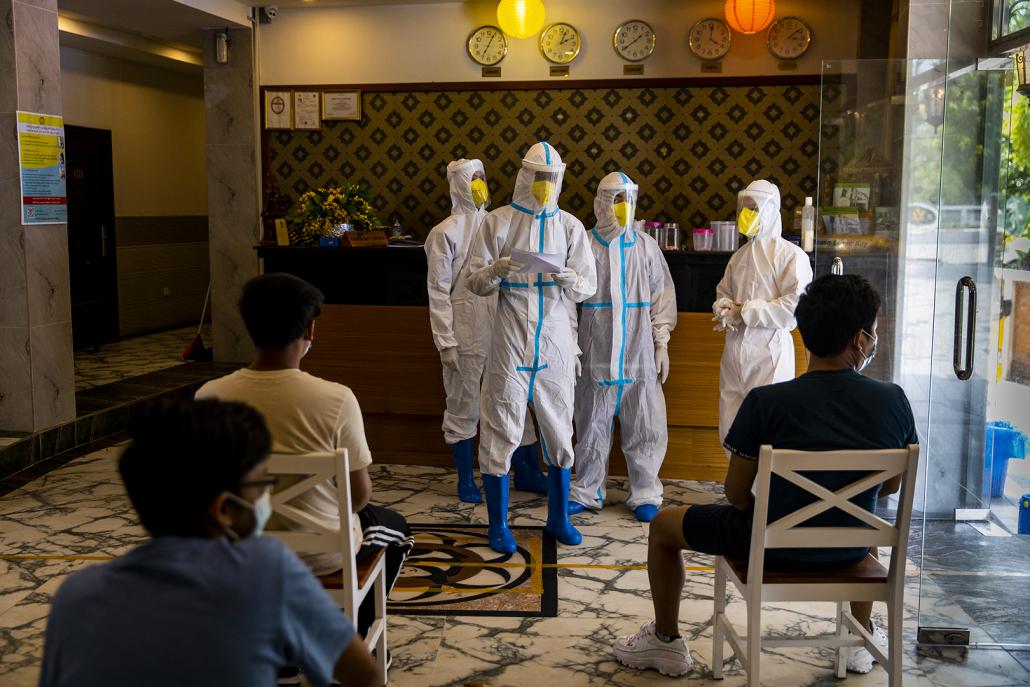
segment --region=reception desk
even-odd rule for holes
[[[432,340],[425,291],[425,256],[421,248],[353,249],[354,250],[259,248],[266,272],[289,272],[313,282],[327,295],[327,304],[316,324],[315,343],[303,364],[305,371],[348,385],[361,403],[373,459],[382,463],[451,465],[451,457],[440,430],[444,398],[439,357]],[[716,284],[725,266],[727,254],[700,254],[680,253],[667,256],[677,287],[679,322],[670,342],[671,373],[665,388],[669,427],[669,448],[661,475],[666,478],[720,480],[725,477],[726,457],[718,439],[719,366],[724,336],[712,331],[710,308]],[[612,474],[625,475],[625,463],[616,438],[611,465]],[[797,371],[803,371],[806,359],[796,331]],[[396,261],[387,269],[382,261]],[[685,305],[698,311],[685,311]]]

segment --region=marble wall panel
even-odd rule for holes
[[[7,86],[14,84],[16,78],[13,21],[13,5],[11,0],[0,0],[0,83],[5,85],[0,91],[0,113],[10,113],[16,109],[17,101],[17,89]]]
[[[221,66],[214,61],[214,43],[216,31],[206,31],[204,36],[206,141],[209,209],[208,218],[212,289],[212,334],[215,358],[221,361],[247,361],[253,356],[253,350],[236,306],[243,283],[260,272],[254,247],[259,239],[259,199],[255,137],[255,94],[251,60],[251,34],[249,30],[235,30],[231,32],[230,63]]]
[[[74,373],[74,363],[72,337],[72,322],[68,321],[31,327],[29,331],[32,369],[33,427],[37,430],[54,426],[59,423],[73,420],[75,416]]]
[[[56,8],[41,7],[16,0],[13,5],[14,40],[16,53],[16,65],[18,110],[55,114],[61,113],[60,57]]]
[[[32,385],[29,348],[29,331],[27,327],[10,327],[0,326],[0,402],[0,429],[14,429],[32,427]]]
[[[71,320],[67,228],[65,224],[26,226],[25,241],[27,268],[26,276],[28,295],[29,321],[31,326],[36,326]]]

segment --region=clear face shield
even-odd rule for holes
[[[738,193],[737,212],[737,221],[738,231],[746,237],[751,238],[759,234],[762,228],[761,219],[764,207],[773,199],[746,191],[742,191]]]
[[[536,171],[534,175],[532,186],[532,194],[539,206],[545,208],[549,206],[556,200],[558,187],[561,180],[561,174],[557,172]]]
[[[470,183],[470,190],[473,202],[477,208],[485,207],[488,203],[490,198],[484,172],[477,169],[473,173]]]
[[[633,189],[627,189],[615,192],[612,202],[612,213],[616,224],[623,229],[627,229],[631,227],[634,221],[637,201],[637,191]]]

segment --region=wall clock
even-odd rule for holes
[[[806,53],[811,43],[812,33],[810,27],[801,19],[794,17],[784,17],[774,22],[770,27],[767,44],[770,53],[775,57],[781,60],[793,60],[797,59]]]
[[[619,56],[628,61],[635,62],[642,61],[648,58],[654,51],[656,39],[654,30],[649,24],[641,20],[629,20],[617,27],[613,36],[613,45],[616,52]]]
[[[556,23],[547,27],[540,33],[539,46],[541,54],[549,61],[556,64],[567,64],[573,61],[579,53],[581,45],[581,37],[579,31],[571,25],[566,23]]]
[[[729,52],[731,45],[731,32],[728,26],[724,21],[714,18],[708,18],[699,21],[692,27],[688,35],[688,44],[692,53],[700,59],[708,61],[719,60]]]
[[[501,62],[507,54],[508,48],[507,40],[500,28],[490,25],[479,27],[472,31],[467,40],[466,49],[469,57],[477,63],[484,66],[492,66]]]

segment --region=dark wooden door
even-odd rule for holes
[[[118,304],[111,131],[77,126],[66,126],[69,259],[74,341],[77,348],[88,346],[97,347],[102,344],[118,337]]]

